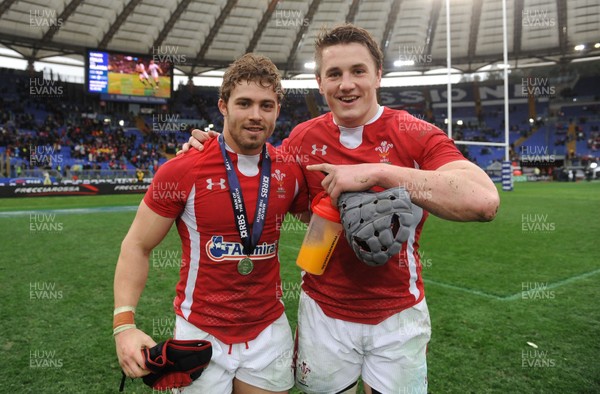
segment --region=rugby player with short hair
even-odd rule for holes
[[[283,94],[278,70],[268,58],[247,53],[234,62],[224,75],[218,106],[224,117],[224,130],[220,137],[207,143],[203,152],[193,151],[170,160],[158,170],[139,208],[130,230],[123,241],[114,279],[115,306],[117,313],[132,313],[138,303],[148,275],[148,258],[152,249],[158,245],[175,222],[181,240],[182,259],[174,306],[176,316],[175,339],[209,340],[213,347],[213,358],[201,376],[182,392],[187,393],[286,393],[294,384],[292,369],[293,341],[290,326],[284,313],[278,255],[280,228],[287,211],[301,213],[308,210],[307,189],[299,166],[294,162],[278,156],[274,147],[265,142],[273,133]],[[131,321],[124,321],[121,314],[115,327],[116,348],[120,364],[128,377],[139,377],[146,374],[140,349],[153,346],[155,342]]]
[[[412,116],[408,113],[380,106],[377,101],[377,90],[381,84],[383,56],[376,42],[367,30],[351,25],[342,25],[322,33],[316,41],[315,72],[320,91],[332,112],[298,125],[284,142],[283,149],[306,154],[308,158],[303,168],[312,196],[325,189],[335,202],[341,192],[385,189],[402,186],[410,193],[413,206],[413,219],[410,236],[399,254],[380,267],[368,266],[359,260],[345,239],[339,241],[323,276],[305,274],[302,281],[304,293],[299,306],[298,339],[299,345],[296,366],[297,386],[307,393],[336,393],[355,383],[361,374],[367,393],[427,393],[426,350],[431,331],[421,272],[419,240],[428,212],[445,219],[464,221],[488,221],[494,217],[498,206],[498,193],[492,181],[480,168],[465,159],[445,133],[433,125]]]
[[[315,72],[320,92],[325,98],[331,112],[299,124],[283,142],[281,149],[303,158],[301,165],[312,197],[325,188],[335,203],[341,192],[385,189],[402,186],[411,194],[413,217],[410,236],[399,254],[380,267],[368,266],[357,258],[345,238],[339,240],[323,275],[304,274],[298,316],[296,374],[297,387],[309,394],[355,393],[357,379],[362,376],[366,394],[409,393],[427,393],[427,375],[426,352],[431,333],[430,319],[425,298],[419,251],[419,239],[428,213],[454,221],[490,221],[495,217],[499,202],[497,189],[484,171],[464,158],[444,132],[438,128],[407,113],[381,106],[377,103],[377,90],[381,84],[383,56],[379,46],[368,31],[349,23],[322,32],[316,41]],[[207,135],[195,129],[192,135],[206,141]],[[190,143],[198,148],[199,142],[190,138]]]

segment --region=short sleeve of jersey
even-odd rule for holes
[[[283,140],[281,145],[278,149],[284,152],[288,155],[295,157],[297,162],[302,160],[304,152],[302,152],[300,147],[303,139],[306,132],[314,122],[321,121],[331,116],[331,113],[326,113],[310,120],[299,124],[293,128],[288,137]]]
[[[418,157],[414,158],[419,165],[420,169],[427,170],[434,170],[448,163],[459,160],[467,160],[456,147],[454,143],[442,130],[428,122],[412,117],[411,121],[416,125],[408,128],[413,132],[410,133],[414,143],[420,147]],[[406,121],[405,117],[402,121]]]
[[[144,197],[144,201],[150,209],[161,216],[171,218],[176,218],[184,211],[187,200],[194,183],[201,156],[201,152],[193,150],[183,155],[173,158],[162,165],[156,173]]]

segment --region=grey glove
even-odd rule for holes
[[[410,234],[410,224],[413,220],[411,201],[408,193],[403,187],[397,187],[377,193],[371,192],[354,192],[342,193],[337,202],[346,239],[358,258],[370,266],[380,266],[384,264],[393,256],[400,252],[402,245],[408,238]]]

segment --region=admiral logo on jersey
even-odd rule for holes
[[[228,259],[234,259],[234,260],[246,257],[246,255],[243,251],[243,245],[238,242],[227,242],[223,240],[223,236],[212,236],[211,240],[206,245],[206,251],[210,259],[214,261],[222,261]],[[250,257],[253,259],[258,260],[268,259],[276,256],[277,244],[276,240],[273,244],[268,244],[265,242],[256,246],[254,252]]]

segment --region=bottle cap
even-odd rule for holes
[[[331,198],[323,191],[316,195],[312,202],[311,207],[312,211],[322,217],[330,221],[339,223],[341,222],[340,215],[339,211],[333,206],[331,202]]]

